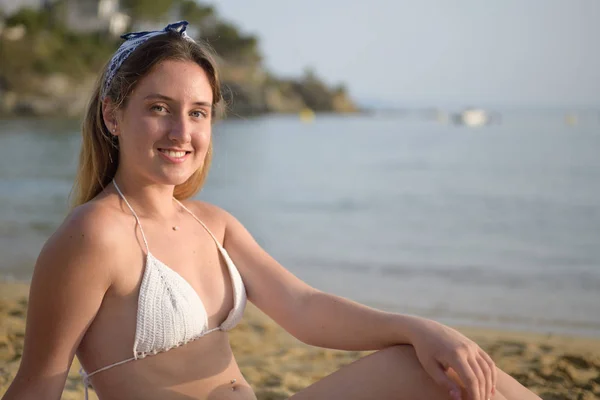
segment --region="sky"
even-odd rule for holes
[[[400,106],[415,105],[442,105],[569,106],[600,107],[600,0],[305,0],[301,1],[269,0],[215,0],[211,2],[225,19],[234,22],[245,32],[258,35],[267,67],[276,74],[283,76],[299,76],[308,65],[330,84],[344,83],[358,102]]]

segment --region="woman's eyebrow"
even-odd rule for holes
[[[144,99],[144,100],[155,99],[161,99],[161,100],[174,102],[175,100],[165,95],[163,95],[159,93],[148,94]],[[212,107],[212,103],[204,101],[197,101],[192,104],[207,107]]]

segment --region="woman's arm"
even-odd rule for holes
[[[287,271],[264,251],[236,219],[226,213],[226,227],[224,244],[240,271],[247,289],[249,299],[293,336],[308,344],[329,348],[349,350],[374,350],[398,344],[412,344],[423,367],[439,384],[448,387],[453,399],[460,395],[460,390],[447,373],[450,368],[456,372],[472,398],[490,398],[497,378],[497,371],[491,358],[479,346],[450,327],[423,318],[380,311],[334,295],[324,293],[310,287]]]
[[[395,345],[412,343],[412,337],[417,327],[428,322],[425,319],[413,316],[384,312],[338,296],[318,291],[314,291],[305,301],[301,312],[304,316],[302,319],[303,327],[299,328],[302,341],[311,345],[333,349],[361,351],[368,350],[377,350]]]
[[[106,267],[111,265],[110,256],[114,250],[115,241],[108,233],[104,217],[90,207],[82,206],[72,214],[44,246],[38,258],[31,283],[23,353],[19,369],[15,378],[3,398],[7,400],[60,399],[68,372],[79,344],[100,306],[104,295],[111,283],[110,270]]]
[[[323,347],[347,350],[374,350],[397,344],[409,343],[409,328],[411,324],[422,319],[376,310],[352,301],[316,290],[305,283],[284,268],[259,246],[242,224],[229,214],[223,211],[226,219],[226,227],[224,245],[239,269],[244,281],[249,300],[295,337],[308,344]]]

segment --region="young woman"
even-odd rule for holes
[[[422,318],[379,311],[308,287],[271,258],[232,215],[213,205],[189,199],[203,186],[211,159],[211,125],[222,100],[216,65],[205,45],[193,41],[184,33],[188,22],[182,21],[159,31],[128,34],[101,77],[91,99],[83,127],[83,141],[74,195],[74,209],[41,251],[32,280],[24,350],[19,370],[4,399],[59,399],[74,355],[81,361],[85,383],[92,384],[101,400],[123,399],[168,400],[201,399],[256,399],[255,395],[239,370],[229,344],[227,332],[240,321],[247,298],[300,341],[316,346],[349,350],[379,350],[294,395],[292,399],[428,399],[517,400],[540,399],[496,367],[490,357],[470,340],[449,327]]]

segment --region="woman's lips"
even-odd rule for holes
[[[181,163],[185,161],[191,152],[191,151],[180,150],[168,149],[163,149],[159,148],[158,151],[160,156],[164,159],[172,163]]]

